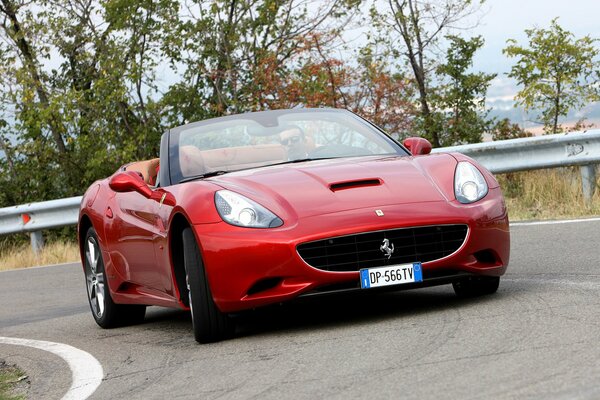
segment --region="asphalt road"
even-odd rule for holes
[[[512,255],[509,269],[495,295],[477,299],[457,300],[450,286],[367,296],[319,298],[262,310],[240,317],[237,336],[229,341],[201,346],[194,342],[188,313],[153,307],[142,325],[103,331],[94,322],[87,306],[82,269],[76,264],[0,273],[0,335],[65,343],[93,354],[104,367],[105,379],[91,398],[102,399],[216,399],[395,398],[475,399],[484,398],[553,399],[600,398],[600,222],[512,227]],[[61,398],[71,383],[67,363],[49,353],[18,346],[0,345],[0,359],[21,365],[31,376],[31,398]]]

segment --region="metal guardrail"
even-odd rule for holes
[[[596,185],[596,164],[600,164],[600,129],[587,131],[508,140],[465,145],[434,149],[433,153],[446,152],[459,152],[473,158],[494,173],[501,173],[566,166],[580,165],[581,169],[584,195],[588,200],[592,198]],[[37,252],[43,245],[41,230],[77,224],[78,212],[82,196],[8,207],[0,209],[0,234],[9,234],[30,231],[33,250]]]
[[[43,245],[42,229],[56,228],[69,225],[74,225],[78,223],[79,207],[81,202],[82,196],[26,204],[3,208],[0,208],[0,235],[24,232],[30,232],[32,248],[36,253]]]
[[[459,152],[475,159],[493,173],[501,173],[566,166],[594,164],[600,162],[600,129],[581,132],[568,133],[481,143],[434,149],[433,152]]]

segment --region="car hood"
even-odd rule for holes
[[[447,154],[436,154],[422,157],[367,157],[321,160],[274,166],[235,172],[210,179],[213,183],[252,198],[278,214],[282,208],[286,211],[293,211],[299,218],[368,207],[375,209],[386,205],[429,202],[449,201],[448,187],[451,187],[456,161],[453,157]]]

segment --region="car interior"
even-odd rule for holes
[[[129,171],[138,172],[142,177],[145,183],[151,186],[155,186],[159,168],[159,158],[154,158],[154,159],[135,162],[125,166],[124,170]]]

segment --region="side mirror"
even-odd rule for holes
[[[432,149],[431,143],[427,140],[423,138],[417,137],[409,137],[403,141],[403,145],[414,155],[423,155],[430,154]]]
[[[175,206],[176,202],[174,195],[160,188],[153,191],[144,181],[138,173],[131,171],[127,171],[125,172],[120,172],[112,176],[109,181],[109,187],[116,192],[130,192],[134,191],[139,193],[146,198],[151,199],[158,202],[162,205]]]
[[[135,191],[147,198],[150,198],[152,195],[152,191],[139,174],[135,172],[131,171],[117,173],[110,178],[109,183],[109,187],[116,192],[130,192]]]

